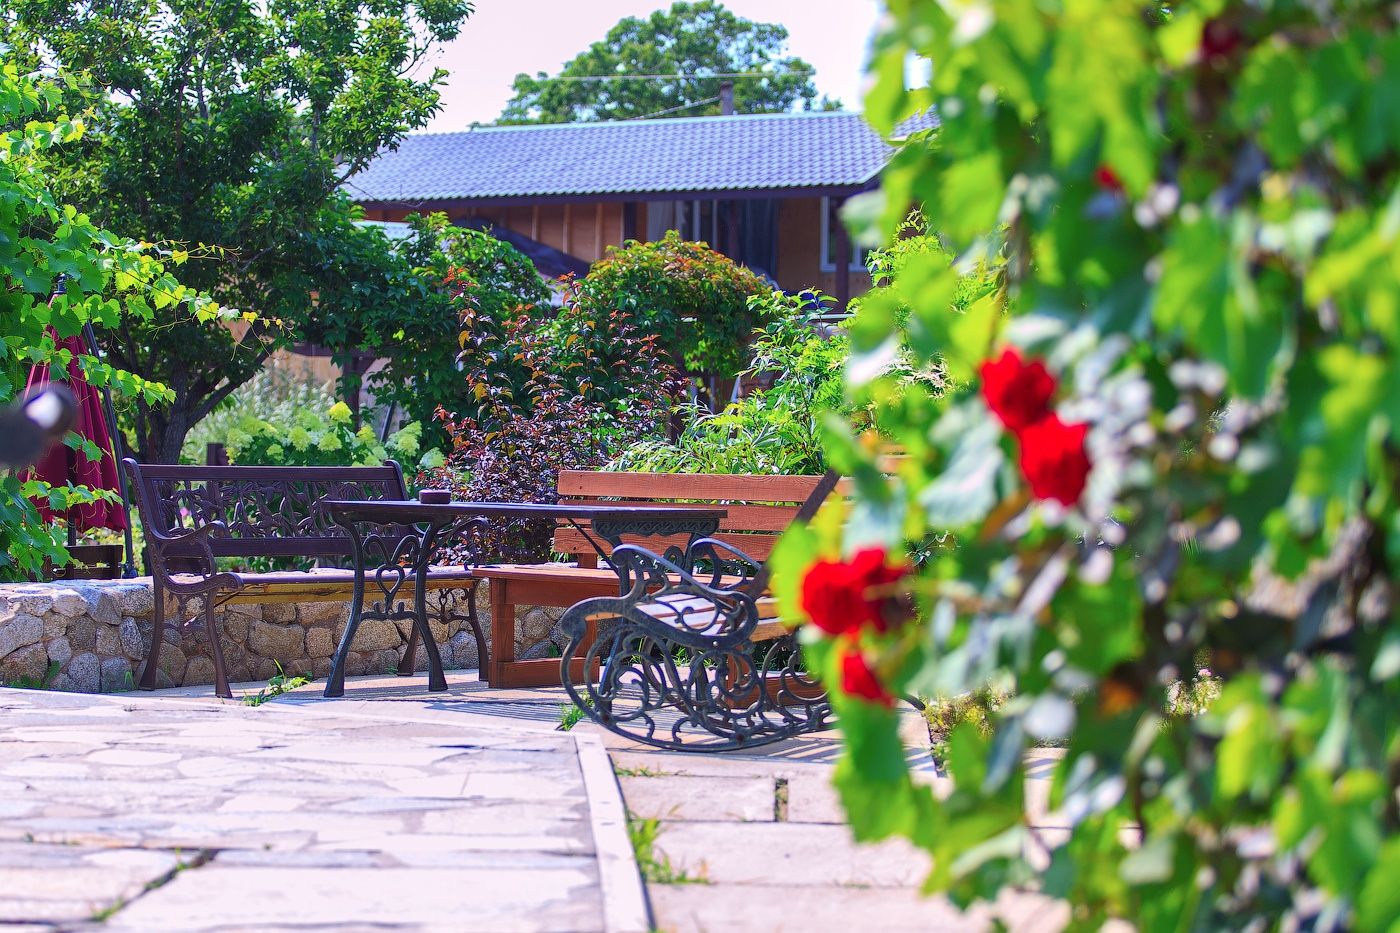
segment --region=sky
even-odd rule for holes
[[[511,83],[517,73],[557,72],[565,62],[605,35],[609,29],[625,16],[642,16],[670,6],[670,0],[476,0],[476,12],[466,21],[459,38],[438,48],[426,64],[451,72],[443,92],[443,109],[426,129],[437,132],[465,129],[473,122],[493,122],[511,95]],[[846,109],[860,109],[863,69],[879,11],[879,0],[725,0],[725,5],[741,18],[783,24],[789,31],[788,54],[797,55],[815,66],[814,81],[819,92],[840,100]]]

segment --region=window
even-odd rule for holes
[[[822,224],[821,249],[821,271],[826,272],[835,272],[836,262],[835,255],[836,251],[837,229],[840,220],[838,212],[833,210],[830,198],[823,197],[821,201]],[[854,271],[865,271],[868,258],[871,250],[852,243],[850,269]]]
[[[718,249],[720,241],[717,206],[715,200],[689,200],[685,201],[653,202],[648,206],[647,221],[647,239],[651,241],[659,240],[666,230],[676,229],[686,240],[707,242],[711,247]]]

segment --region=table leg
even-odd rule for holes
[[[347,623],[338,647],[333,657],[324,694],[325,698],[335,698],[342,697],[344,693],[345,665],[354,636],[361,622],[364,598],[365,570],[363,556],[357,531],[351,528],[351,534],[355,549],[355,574],[352,595]]]
[[[515,661],[515,619],[514,606],[511,601],[510,581],[502,579],[491,579],[489,583],[491,610],[491,653],[490,664],[480,667],[483,674],[489,669],[488,684],[504,684],[506,665]]]

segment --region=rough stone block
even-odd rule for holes
[[[121,620],[119,631],[120,640],[123,653],[129,658],[139,658],[144,655],[145,647],[140,628],[134,618],[126,617]]]
[[[121,639],[119,630],[116,626],[103,623],[97,626],[95,650],[99,657],[106,658],[113,658],[126,655]]]
[[[248,636],[248,647],[253,654],[263,658],[273,658],[284,661],[301,657],[305,651],[304,629],[297,625],[277,625],[262,620],[251,625]]]
[[[134,675],[131,663],[127,659],[119,657],[108,657],[101,662],[100,669],[101,692],[105,693],[122,692],[134,689]]]
[[[0,657],[4,657],[12,652],[40,641],[45,636],[45,624],[40,618],[27,614],[16,614],[6,620],[0,620]]]
[[[76,652],[93,652],[96,647],[97,624],[91,618],[82,618],[71,621],[66,630],[67,637]]]
[[[14,651],[0,661],[0,683],[11,684],[24,681],[34,684],[42,682],[48,670],[48,655],[43,645],[35,644]]]
[[[52,595],[52,602],[53,610],[61,615],[75,617],[89,614],[89,605],[87,600],[77,591],[70,589],[56,589]]]
[[[403,639],[393,623],[382,619],[367,619],[362,622],[355,634],[354,645],[357,650],[372,651],[393,648],[403,644]]]
[[[50,661],[57,663],[61,666],[67,664],[73,655],[72,646],[65,637],[57,637],[47,643],[47,654]]]
[[[309,626],[324,625],[329,626],[345,620],[348,614],[349,608],[348,600],[336,602],[323,602],[305,603],[300,605],[300,621],[305,625]]]
[[[165,673],[174,683],[180,683],[185,674],[188,661],[186,656],[179,646],[163,645],[159,660],[158,670]]]
[[[297,618],[297,607],[295,603],[270,603],[263,606],[262,618],[264,622],[283,624],[295,622]]]
[[[154,609],[153,588],[149,577],[131,581],[117,590],[119,594],[122,612],[126,615],[134,617],[147,617],[151,615]]]
[[[117,594],[108,587],[99,587],[93,584],[82,584],[77,590],[87,604],[88,609],[87,614],[99,622],[114,626],[119,624],[122,614],[122,606]]]
[[[330,627],[315,627],[307,630],[305,634],[305,649],[308,656],[313,659],[329,658],[333,655],[335,647]]]
[[[211,659],[204,656],[196,656],[189,659],[182,678],[182,683],[186,685],[203,684],[212,684],[214,680],[214,667]]]
[[[98,693],[101,687],[100,670],[100,661],[97,655],[89,651],[75,655],[69,662],[66,669],[67,674],[74,684],[73,688],[79,692],[92,693]]]

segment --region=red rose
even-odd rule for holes
[[[1091,466],[1085,447],[1088,424],[1066,424],[1052,414],[1019,432],[1021,469],[1036,499],[1056,499],[1066,506],[1074,506],[1083,492]]]
[[[981,366],[982,392],[988,406],[1007,428],[1015,432],[1045,417],[1049,412],[1049,402],[1056,389],[1055,379],[1039,359],[1026,363],[1015,348],[1007,348],[997,360],[984,362]]]
[[[888,565],[886,551],[881,548],[867,548],[856,553],[849,562],[821,560],[812,565],[803,579],[801,599],[802,608],[818,628],[831,636],[859,630],[862,626],[870,625],[880,632],[887,631],[893,618],[897,618],[897,600],[888,593],[871,590],[886,588],[909,572],[906,565],[892,567]]]
[[[1214,65],[1222,64],[1232,56],[1242,43],[1243,37],[1235,25],[1227,21],[1219,19],[1212,19],[1206,23],[1202,31],[1200,50],[1203,60]]]
[[[1095,183],[1103,190],[1115,194],[1122,194],[1124,190],[1122,182],[1113,169],[1106,165],[1100,165],[1095,171]]]
[[[841,689],[843,693],[873,703],[888,707],[893,706],[894,698],[884,688],[858,648],[848,648],[843,651],[841,658]]]

